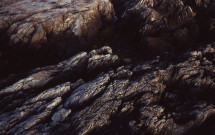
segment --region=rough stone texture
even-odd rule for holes
[[[135,0],[131,1],[128,1],[125,5],[126,9],[124,13],[123,14],[123,18],[127,18],[131,16],[137,15],[138,18],[139,16],[140,21],[144,21],[142,22],[138,22],[140,23],[139,30],[144,34],[151,35],[164,30],[164,31],[173,30],[178,27],[182,26],[182,25],[187,23],[193,19],[194,15],[193,11],[192,11],[191,7],[187,6],[184,5],[183,1],[179,0],[173,0],[175,1],[167,0],[158,0],[160,1],[154,0]]]
[[[214,98],[215,94],[215,58],[215,44],[210,44],[195,50],[186,52],[180,56],[176,56],[168,54],[164,54],[153,59],[146,61],[139,65],[135,66],[130,65],[126,66],[122,66],[108,70],[107,64],[112,65],[117,63],[117,56],[113,55],[110,48],[106,47],[86,53],[84,52],[77,55],[56,65],[36,69],[30,72],[29,76],[0,90],[1,101],[0,122],[0,134],[78,134],[82,135],[87,134],[140,134],[169,135],[195,134],[194,130],[204,134],[209,134],[214,132],[215,102]],[[98,63],[93,62],[94,58],[103,60]],[[94,70],[104,72],[97,72],[95,74]],[[79,76],[73,75],[79,73]],[[86,78],[90,74],[92,76]],[[212,128],[204,128],[208,126]]]
[[[9,134],[56,135],[66,134],[77,135],[101,135],[126,135],[151,135],[213,135],[215,131],[215,53],[215,44],[213,43],[181,53],[182,48],[187,49],[195,44],[200,45],[214,41],[215,23],[215,0],[111,0],[55,0],[0,0],[0,7],[0,124],[0,134],[5,135]],[[120,56],[123,54],[114,51],[116,50],[124,51],[128,57]],[[76,49],[85,44],[91,45],[86,48]],[[93,50],[89,48],[98,48],[98,44],[102,45],[101,49]],[[26,66],[30,67],[20,71],[17,67],[23,68]],[[130,55],[134,55],[138,61],[134,61]],[[80,52],[71,57],[72,52]],[[8,75],[17,69],[17,73]],[[179,52],[174,55],[174,49]],[[113,47],[102,46],[109,44]],[[148,59],[150,55],[156,57]],[[94,41],[89,41],[95,36]],[[63,56],[60,60],[59,56]]]
[[[11,46],[26,45],[31,47],[40,48],[46,43],[52,44],[57,41],[61,39],[72,38],[82,38],[82,40],[87,40],[93,37],[100,27],[107,22],[111,22],[114,14],[113,5],[107,0],[69,0],[21,0],[17,1],[9,0],[3,0],[0,4],[0,33],[6,33],[4,38],[8,38],[8,41]]]
[[[162,36],[166,36],[171,33],[171,35],[175,31],[179,29],[183,29],[185,27],[182,25],[187,25],[193,22],[194,21],[195,13],[189,5],[185,5],[183,1],[181,0],[173,0],[175,1],[169,0],[136,0],[124,1],[122,0],[121,3],[123,3],[122,10],[120,15],[124,21],[125,20],[129,25],[128,26],[128,29],[130,24],[137,29],[132,28],[134,29],[134,30],[144,36],[157,36],[161,34]],[[133,26],[130,22],[129,24],[130,21],[134,21]]]
[[[183,50],[198,44],[203,41],[211,42],[215,38],[213,33],[212,35],[213,27],[213,23],[215,7],[214,1],[206,0],[112,0],[115,7],[116,13],[120,21],[122,32],[126,38],[130,39],[132,45],[136,43],[143,51],[144,53],[151,52],[147,54],[149,55],[155,53],[155,56],[161,52],[172,51],[177,51]],[[153,41],[147,40],[154,37]]]
[[[95,35],[105,27],[113,23],[114,11],[113,6],[109,0],[1,0],[0,5],[0,74],[6,76],[10,73],[21,72],[25,72],[36,67],[53,64],[66,59],[79,52],[85,50],[88,45],[95,37]]]
[[[214,22],[215,2],[212,0],[110,0],[22,0],[1,0],[0,5],[0,73],[6,75],[15,72],[14,69],[20,69],[17,72],[25,71],[42,65],[53,64],[69,57],[75,53],[88,49],[91,50],[90,47],[100,45],[108,45],[115,50],[119,50],[123,52],[122,56],[130,56],[124,60],[131,64],[133,59],[137,60],[143,57],[160,55],[161,52],[181,52],[188,48],[212,42],[215,37]],[[102,41],[98,44],[96,39]],[[134,56],[131,61],[130,54]],[[131,53],[132,48],[136,51]],[[136,50],[140,50],[139,55]],[[119,43],[119,47],[115,48]],[[35,54],[35,51],[40,53]],[[124,52],[120,50],[125,50]]]
[[[97,57],[98,60],[100,58],[104,61],[102,61],[98,64],[97,64],[100,69],[105,70],[116,65],[118,61],[118,57],[117,56],[112,54],[112,49],[106,46],[102,48],[97,50],[94,50],[88,53],[84,52],[80,52],[80,53],[74,56],[69,59],[59,63],[58,65],[49,66],[35,69],[26,75],[26,77],[20,80],[12,85],[5,88],[0,91],[0,95],[3,99],[0,101],[2,105],[6,103],[11,103],[7,107],[13,106],[13,102],[12,104],[11,101],[14,97],[21,98],[22,101],[22,97],[28,93],[32,93],[38,91],[37,89],[40,89],[47,86],[51,86],[54,84],[66,81],[67,80],[74,80],[79,78],[79,76],[86,76],[94,74],[100,70],[96,67],[96,64],[94,67],[88,66],[95,62],[92,58]],[[58,92],[54,93],[53,92],[56,88],[48,92],[43,93],[34,99],[32,99],[33,101],[42,98],[47,98],[47,96],[54,96],[60,94],[65,93],[69,90],[61,89],[63,90],[58,90]],[[2,81],[0,81],[0,84],[4,86],[8,82]]]

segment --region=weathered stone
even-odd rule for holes
[[[0,63],[0,74],[6,77],[8,73],[25,72],[39,66],[50,65],[68,58],[86,48],[90,42],[94,39],[96,34],[101,31],[110,24],[112,24],[114,19],[114,10],[110,0],[38,0],[1,0],[0,5],[0,52],[2,52],[2,59]]]
[[[205,128],[205,125],[215,122],[212,118],[215,116],[214,98],[215,83],[214,79],[215,75],[215,60],[213,56],[215,55],[215,45],[211,44],[195,50],[187,52],[178,57],[171,55],[165,55],[146,61],[139,65],[122,66],[116,69],[106,71],[99,62],[98,67],[94,64],[94,69],[106,72],[99,75],[94,74],[84,82],[81,78],[85,78],[84,73],[89,73],[87,68],[90,63],[90,58],[108,55],[113,56],[113,60],[107,59],[108,64],[110,61],[115,62],[114,55],[108,46],[98,50],[94,50],[89,53],[82,53],[86,57],[79,57],[80,54],[57,65],[36,69],[29,73],[29,75],[50,70],[56,73],[51,75],[53,79],[58,78],[58,71],[64,71],[68,79],[61,82],[66,82],[54,87],[56,82],[51,85],[33,85],[30,87],[15,87],[19,83],[15,83],[7,88],[11,89],[7,94],[6,89],[0,90],[2,97],[0,102],[4,103],[6,99],[15,104],[19,98],[22,99],[20,104],[9,108],[1,103],[0,122],[0,130],[1,134],[92,134],[139,134],[172,135],[193,134],[200,128],[211,134],[214,130]],[[73,78],[72,74],[68,74],[67,70],[78,72],[84,72],[77,78]],[[71,68],[78,63],[81,59],[85,61],[84,68]],[[25,98],[16,97],[21,90],[25,94]],[[30,90],[32,92],[25,92],[25,88]],[[44,91],[40,89],[51,87]],[[107,62],[104,62],[105,67]],[[75,59],[77,61],[70,61]]]
[[[21,45],[27,45],[31,47],[39,48],[43,48],[45,43],[53,44],[53,43],[62,39],[78,37],[76,38],[82,38],[82,40],[88,40],[93,37],[98,30],[104,24],[112,21],[113,19],[114,12],[112,4],[107,0],[95,0],[91,1],[83,0],[79,1],[75,0],[63,0],[65,1],[57,0],[35,0],[9,1],[3,0],[0,4],[1,4],[0,11],[1,16],[0,27],[0,33],[6,32],[6,37],[8,37],[10,45],[14,46]]]
[[[143,135],[193,135],[199,134],[210,135],[214,133],[215,125],[215,79],[215,44],[211,43],[206,46],[197,47],[182,53],[183,49],[187,49],[195,44],[199,46],[203,43],[208,43],[213,40],[215,11],[214,0],[112,0],[113,6],[109,0],[0,0],[0,7],[0,62],[0,134],[4,135],[9,134],[48,134],[57,135],[62,134],[83,135],[96,134]],[[85,46],[84,50],[96,48],[100,45],[108,44],[113,47],[104,46],[99,49],[86,52],[79,48],[88,44],[92,46]],[[17,68],[21,67],[29,66],[17,73],[7,75]],[[74,52],[79,52],[75,55],[71,56]],[[121,52],[127,53],[124,57]],[[176,56],[173,52],[178,51]],[[10,71],[9,67],[14,69]],[[147,59],[152,56],[156,57]]]
[[[116,14],[119,18],[119,25],[121,32],[120,34],[124,36],[132,46],[136,45],[142,49],[143,54],[155,56],[164,52],[173,52],[171,51],[179,52],[195,45],[201,40],[208,42],[212,42],[214,38],[214,33],[211,33],[211,29],[213,29],[213,24],[211,20],[214,16],[213,12],[215,8],[213,1],[207,0],[144,0],[111,0],[116,8]]]

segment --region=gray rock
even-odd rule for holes
[[[91,98],[95,97],[96,96],[102,92],[104,89],[105,91],[105,85],[109,82],[110,78],[108,74],[106,74],[99,77],[91,82],[86,83],[82,85],[75,90],[73,92],[64,105],[65,107],[70,108],[74,108],[78,106],[80,106],[87,102],[90,102]]]
[[[55,113],[52,117],[52,123],[55,125],[63,121],[71,114],[71,110],[70,109],[68,110],[63,108],[61,109]]]
[[[170,56],[166,55],[146,61],[139,65],[122,66],[108,71],[101,67],[101,63],[94,65],[94,69],[104,71],[104,72],[98,75],[94,74],[87,80],[84,81],[80,78],[85,76],[83,70],[83,68],[71,68],[81,61],[86,61],[80,66],[85,66],[84,70],[88,70],[88,64],[90,64],[90,58],[108,55],[113,56],[112,65],[115,61],[115,57],[108,46],[98,50],[94,50],[89,53],[80,53],[86,55],[78,55],[57,65],[40,68],[33,70],[28,74],[35,74],[47,70],[56,72],[52,74],[52,78],[58,78],[58,72],[65,73],[68,78],[73,78],[72,74],[68,74],[68,69],[72,72],[83,72],[79,78],[64,80],[62,84],[52,87],[58,83],[55,82],[50,85],[31,85],[33,87],[22,87],[14,87],[20,83],[15,83],[8,87],[10,90],[7,95],[6,88],[1,90],[1,94],[5,97],[0,99],[1,103],[4,103],[6,98],[10,99],[9,101],[16,104],[20,98],[21,104],[9,108],[1,104],[0,121],[0,130],[1,134],[92,134],[140,134],[171,135],[194,134],[198,129],[202,129],[209,133],[214,131],[206,128],[205,123],[214,123],[213,117],[215,116],[214,97],[215,84],[214,79],[215,45],[211,44],[195,50],[186,52],[180,56],[169,58]],[[22,90],[26,98],[10,95],[16,95]],[[41,88],[51,87],[46,90],[41,90]],[[31,92],[28,92],[23,88],[28,88]],[[110,58],[103,64],[110,62]]]
[[[113,66],[118,64],[118,56],[108,53],[112,53],[111,48],[107,47],[103,47],[103,52],[95,50],[87,54],[86,52],[82,52],[56,65],[48,66],[40,68],[35,69],[28,73],[25,78],[21,79],[10,86],[8,86],[0,90],[0,97],[2,97],[1,104],[0,105],[3,106],[2,111],[7,108],[14,107],[24,102],[22,101],[18,104],[16,102],[12,102],[14,98],[17,99],[22,99],[23,96],[29,99],[31,94],[38,94],[37,96],[29,100],[29,102],[36,102],[41,100],[45,100],[52,99],[56,97],[61,96],[67,93],[72,89],[76,88],[84,82],[81,80],[73,84],[69,83],[62,84],[62,83],[67,81],[79,79],[78,77],[82,76],[82,77],[90,75],[95,73],[99,70],[107,70],[112,67],[108,67],[107,64]],[[96,56],[99,60],[100,58],[104,60],[100,63],[96,63],[93,65],[97,68],[87,68],[93,63],[89,60]],[[47,87],[53,86],[53,83],[55,87],[58,83],[61,85],[42,92],[41,90]],[[107,55],[108,55],[108,59],[103,59]],[[9,104],[9,106],[4,106],[4,104]],[[95,51],[95,54],[91,53]],[[39,94],[39,90],[41,93]]]

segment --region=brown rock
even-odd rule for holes
[[[26,45],[30,46],[35,45],[37,48],[46,43],[52,44],[61,39],[78,37],[76,38],[82,38],[83,40],[87,40],[91,39],[100,28],[104,24],[112,21],[114,13],[113,7],[109,0],[94,0],[90,1],[86,0],[62,0],[28,0],[10,1],[2,0],[0,8],[0,33],[6,33],[5,39],[9,38],[5,44],[9,43],[13,46],[22,45]]]

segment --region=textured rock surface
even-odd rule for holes
[[[215,131],[215,43],[204,45],[215,40],[215,0],[209,0],[79,0],[0,0],[0,7],[0,125],[0,135],[7,135],[31,134],[36,135],[45,134],[59,135],[63,134],[74,135],[101,135],[123,135],[127,134],[140,135],[213,135]],[[188,51],[182,53],[186,49]]]
[[[114,10],[110,0],[16,0],[0,0],[0,43],[1,41],[0,50],[0,74],[5,74],[5,76],[9,73],[25,71],[39,66],[50,65],[68,58],[80,51],[86,50],[87,45],[94,37],[97,32],[113,22]]]
[[[214,22],[215,2],[212,0],[21,0],[17,1],[13,0],[2,0],[0,3],[0,67],[0,73],[6,76],[10,73],[15,73],[14,69],[20,70],[16,72],[25,71],[36,67],[53,64],[69,57],[78,52],[85,50],[91,50],[91,46],[108,45],[120,53],[119,56],[126,57],[125,63],[132,63],[134,60],[138,62],[145,58],[158,55],[162,52],[173,52],[180,53],[188,48],[197,46],[213,42],[215,37]],[[35,51],[40,53],[35,53]]]
[[[211,44],[193,51],[189,51],[178,57],[168,54],[164,54],[160,56],[136,66],[123,66],[111,69],[107,65],[117,65],[118,57],[114,55],[109,47],[104,47],[98,50],[80,53],[67,60],[56,65],[36,69],[30,72],[27,77],[5,87],[0,90],[0,103],[1,107],[0,116],[0,133],[3,134],[126,134],[141,134],[170,135],[195,134],[194,130],[200,133],[209,134],[214,132],[215,102],[214,98],[215,82],[215,45]],[[211,128],[204,128],[209,126]],[[99,63],[94,61],[100,61]]]
[[[127,38],[131,40],[132,45],[136,43],[146,54],[149,51],[159,55],[159,52],[171,51],[173,50],[177,52],[178,51],[186,49],[197,44],[200,42],[210,40],[215,38],[213,34],[209,32],[213,29],[213,21],[215,8],[214,1],[206,0],[112,0],[115,7],[116,13],[119,19],[122,28],[122,32]],[[154,38],[153,42],[148,42],[150,38]]]
[[[135,17],[135,13],[140,20],[139,24],[140,22],[139,30],[144,34],[151,35],[163,30],[165,31],[172,30],[183,25],[183,24],[187,23],[193,19],[194,15],[193,11],[192,11],[191,7],[184,5],[183,1],[179,0],[173,0],[175,1],[167,0],[158,0],[160,1],[154,0],[132,0],[134,1],[129,1],[124,4],[126,8],[123,14],[123,18],[127,18],[131,16],[131,15]]]
[[[0,4],[0,12],[1,16],[0,27],[0,33],[6,32],[5,36],[0,38],[6,38],[11,46],[24,45],[37,48],[41,48],[43,44],[47,43],[52,44],[57,41],[61,39],[72,38],[84,38],[81,40],[87,40],[91,38],[98,30],[104,23],[111,22],[114,12],[112,5],[108,0],[90,0],[92,1],[84,0],[27,0],[11,1],[3,0]]]

